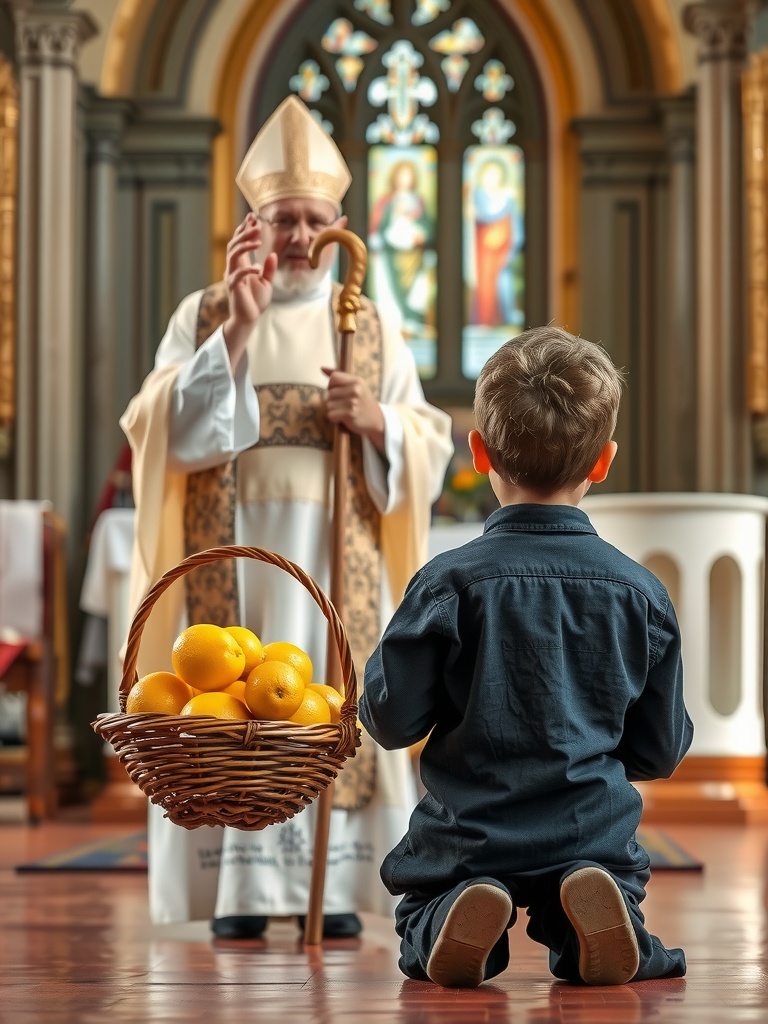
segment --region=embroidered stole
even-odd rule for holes
[[[351,433],[345,525],[344,580],[345,623],[360,691],[366,662],[379,640],[381,625],[381,595],[380,516],[367,491],[364,475],[362,439]],[[323,413],[323,390],[312,386],[288,384],[256,385],[260,414],[260,437],[255,449],[284,445],[298,445],[332,451],[333,427]],[[235,511],[237,496],[236,459],[228,463],[188,475],[184,513],[185,554],[189,554],[215,546],[235,544]],[[189,624],[208,622],[224,626],[240,622],[236,559],[227,559],[201,566],[184,576]],[[381,395],[382,356],[381,326],[375,306],[362,296],[352,348],[352,372],[365,379],[377,400]],[[375,745],[365,733],[354,758],[347,761],[334,783],[334,806],[349,810],[361,809],[371,799],[376,779]],[[203,292],[197,320],[196,347],[200,346],[228,316],[228,300],[225,283],[219,282]],[[340,285],[333,285],[331,314],[335,322]]]

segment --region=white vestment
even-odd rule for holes
[[[330,277],[309,295],[281,299],[277,294],[251,334],[246,353],[233,376],[221,326],[195,351],[197,315],[202,292],[193,293],[181,302],[158,349],[154,372],[160,381],[175,365],[167,424],[166,501],[183,474],[205,469],[237,456],[236,543],[268,549],[298,563],[327,593],[329,581],[330,452],[293,445],[252,449],[259,437],[259,407],[253,384],[299,384],[327,388],[327,377],[321,369],[337,365],[336,338],[330,304]],[[149,816],[149,888],[151,917],[157,924],[235,915],[281,916],[307,913],[316,808],[314,803],[288,822],[255,832],[209,827],[187,830],[171,824],[153,804]],[[388,914],[395,904],[378,877],[381,860],[404,835],[417,796],[408,752],[377,750],[376,792],[361,811],[332,810],[324,901],[324,913],[363,911]],[[382,379],[380,400],[385,420],[385,457],[367,439],[363,440],[365,476],[370,496],[382,516],[401,506],[407,489],[406,420],[416,421],[423,459],[419,468],[429,479],[418,481],[429,503],[438,497],[452,449],[449,417],[426,403],[412,356],[395,328],[382,320]],[[327,622],[303,586],[276,567],[249,560],[238,561],[242,624],[252,628],[265,643],[284,639],[305,649],[314,661],[314,681],[324,681]],[[381,629],[393,610],[386,571],[382,571]],[[165,664],[139,662],[139,673],[170,667],[171,636]],[[121,421],[130,439],[131,406]],[[179,613],[177,632],[187,623]]]

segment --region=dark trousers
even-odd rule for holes
[[[426,967],[431,951],[451,906],[461,892],[471,884],[484,883],[500,886],[508,891],[517,907],[527,907],[528,920],[527,935],[549,949],[549,968],[556,978],[579,983],[579,944],[574,930],[561,906],[559,892],[563,879],[581,867],[601,865],[583,861],[552,871],[538,872],[502,878],[479,877],[463,881],[447,892],[421,890],[407,893],[396,907],[396,930],[401,939],[400,969],[407,977],[427,981]],[[648,871],[634,873],[610,873],[622,891],[638,944],[640,965],[633,981],[682,977],[686,971],[685,954],[680,948],[666,949],[658,938],[647,931],[639,904],[644,897]],[[494,946],[487,960],[485,978],[487,980],[503,972],[509,964],[509,946],[506,931]]]

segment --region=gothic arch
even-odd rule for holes
[[[680,29],[668,0],[516,0],[497,0],[497,7],[503,11],[529,51],[540,78],[548,128],[549,181],[548,276],[548,315],[575,330],[579,327],[578,187],[580,168],[577,139],[569,126],[574,117],[603,113],[614,102],[627,98],[626,85],[615,72],[621,62],[634,69],[635,94],[668,95],[677,91],[685,78]],[[254,126],[247,107],[266,54],[287,35],[291,23],[308,5],[300,0],[226,0],[159,3],[155,0],[120,0],[105,48],[102,82],[105,93],[140,96],[153,88],[173,94],[188,113],[214,114],[222,128],[213,145],[212,190],[212,275],[220,275],[226,243],[238,215],[237,197],[231,183]],[[603,22],[602,37],[594,31],[595,17]],[[169,63],[183,69],[172,74]]]
[[[194,20],[190,14],[191,7],[157,0],[120,0],[106,40],[101,81],[105,95],[135,95],[145,89],[149,81],[168,83],[172,77],[163,64],[171,59],[185,68],[183,101],[192,112],[216,115],[223,129],[214,145],[213,212],[213,267],[218,269],[237,212],[231,186],[238,160],[247,145],[243,97],[250,95],[264,50],[278,40],[304,5],[300,0],[218,0],[194,0]],[[584,4],[589,4],[605,20],[613,39],[621,41],[620,59],[646,67],[646,82],[659,96],[678,92],[685,79],[682,31],[667,0],[502,0],[497,1],[525,41],[538,66],[547,104],[550,129],[550,151],[556,180],[550,183],[552,222],[559,224],[560,243],[550,262],[551,313],[561,322],[575,324],[578,318],[574,238],[577,228],[572,182],[578,167],[574,143],[566,137],[570,117],[596,113],[607,105],[608,56],[589,27]],[[164,28],[157,39],[157,27],[162,16]],[[617,16],[625,27],[617,29]]]
[[[568,124],[578,111],[582,89],[578,83],[584,76],[576,71],[577,65],[558,26],[541,5],[530,0],[514,0],[500,5],[531,53],[539,74],[547,119],[550,175],[549,188],[549,210],[550,214],[548,304],[549,316],[575,327],[578,319],[576,267],[578,232],[577,218],[578,162],[577,140],[568,132]],[[237,199],[231,186],[240,159],[256,125],[243,101],[255,93],[260,64],[250,59],[251,51],[259,46],[259,37],[269,21],[270,35],[282,35],[297,11],[264,10],[264,5],[254,3],[232,35],[233,44],[224,61],[213,111],[223,128],[215,143],[212,204],[213,208],[214,266],[220,273],[226,244],[237,216]],[[579,62],[588,62],[587,55],[580,53]]]

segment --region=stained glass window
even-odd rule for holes
[[[436,142],[439,138],[439,129],[418,106],[432,106],[437,99],[438,91],[432,80],[421,75],[419,70],[424,62],[423,56],[415,51],[411,42],[399,39],[381,59],[388,74],[372,81],[368,91],[368,98],[373,107],[387,106],[387,113],[379,115],[366,131],[366,137],[369,142],[383,142],[398,145],[406,145],[419,142]]]
[[[525,321],[524,306],[524,160],[522,151],[516,146],[477,145],[468,148],[465,154],[463,173],[463,216],[464,220],[463,273],[465,301],[462,353],[462,371],[466,377],[476,378],[485,361],[502,343],[521,331]]]
[[[545,233],[546,176],[545,172],[546,122],[533,62],[499,3],[471,4],[464,0],[338,0],[330,10],[321,4],[304,5],[279,52],[295,71],[281,81],[306,101],[314,116],[332,132],[352,170],[353,180],[344,204],[350,227],[366,241],[369,253],[366,291],[381,307],[395,310],[429,394],[455,396],[454,401],[471,401],[472,384],[484,360],[503,341],[546,313]],[[262,91],[254,101],[255,129],[279,102],[277,57],[262,77]],[[527,174],[535,189],[527,188]]]
[[[413,24],[418,26],[426,24],[434,20],[442,13],[450,9],[451,4],[451,0],[416,0],[416,6],[411,20]]]
[[[482,74],[475,79],[475,88],[482,93],[484,99],[490,102],[499,102],[513,88],[514,82],[512,76],[507,73],[504,64],[499,60],[490,60],[485,63]]]
[[[377,41],[365,32],[360,30],[355,30],[348,18],[337,18],[329,26],[321,41],[321,45],[328,53],[340,55],[334,64],[346,91],[351,92],[355,89],[360,74],[365,66],[361,57],[373,51],[378,45]]]
[[[368,235],[369,260],[368,293],[384,309],[394,309],[401,321],[403,333],[411,348],[422,376],[433,377],[436,371],[436,337],[437,253],[435,247],[435,228],[437,212],[437,192],[436,183],[437,153],[434,147],[426,145],[397,146],[377,145],[369,150],[369,212]]]
[[[374,143],[368,153],[368,242],[371,255],[368,290],[372,298],[383,306],[396,311],[422,377],[433,377],[437,368],[436,334],[437,256],[435,246],[435,223],[437,212],[437,151],[431,144],[439,139],[439,129],[419,107],[433,105],[438,95],[434,82],[419,73],[424,59],[408,41],[398,40],[381,59],[388,74],[373,80],[369,88],[369,99],[373,107],[386,106],[386,113],[380,113],[366,131],[368,141]]]
[[[392,24],[393,19],[390,7],[390,0],[355,0],[354,8],[368,15],[375,21],[386,26]]]
[[[305,103],[311,103],[319,100],[330,84],[328,78],[322,74],[319,66],[315,60],[305,60],[299,67],[297,74],[289,78],[289,84],[292,90],[298,94]]]

